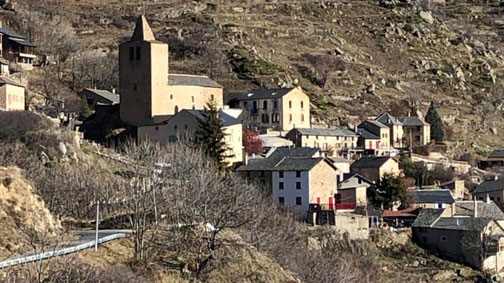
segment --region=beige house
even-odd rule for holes
[[[420,146],[429,144],[431,139],[431,135],[430,130],[431,126],[421,118],[412,116],[408,116],[406,117],[400,117],[399,120],[403,125],[404,131],[404,137],[407,142],[405,145],[409,146],[410,142],[414,146]]]
[[[363,129],[371,133],[379,138],[379,143],[377,149],[377,154],[389,152],[391,148],[390,142],[391,134],[389,127],[385,125],[378,121],[368,120],[361,123],[358,127],[358,129]]]
[[[376,118],[375,120],[389,127],[390,131],[390,138],[389,143],[392,147],[397,148],[402,148],[404,147],[403,142],[404,138],[404,134],[403,123],[393,116],[386,112]]]
[[[21,84],[9,78],[5,77],[0,77],[0,110],[12,111],[21,110],[25,110],[25,87]]]
[[[339,184],[336,196],[336,203],[346,203],[353,204],[355,208],[357,206],[367,205],[367,189],[374,184],[372,181],[358,174],[353,174],[345,179]]]
[[[238,96],[229,103],[234,107],[244,109],[243,121],[247,127],[256,128],[261,130],[270,129],[277,131],[288,131],[294,128],[311,128],[310,107],[309,97],[304,93],[300,87],[295,88],[271,89],[264,89],[250,90],[247,94]]]
[[[492,202],[470,201],[458,201],[443,209],[423,209],[412,225],[412,240],[422,247],[433,250],[438,255],[445,258],[468,265],[474,268],[493,274],[503,272],[504,262],[504,213]]]
[[[450,190],[446,189],[420,189],[418,190],[412,190],[408,191],[408,201],[411,207],[418,208],[425,208],[440,209],[445,208],[449,206],[455,202]]]
[[[400,176],[401,172],[399,168],[399,162],[393,158],[389,157],[373,156],[368,156],[360,158],[351,165],[351,174],[358,174],[374,182],[378,182],[386,174],[394,176]]]
[[[294,143],[298,147],[313,147],[318,148],[332,156],[338,156],[342,150],[354,149],[356,148],[359,135],[352,131],[346,129],[300,128],[294,128],[287,133],[286,137]]]
[[[174,142],[181,139],[194,137],[195,134],[199,126],[199,122],[205,119],[203,110],[182,110],[169,119],[154,125],[139,127],[138,130],[138,139],[147,139],[159,142]],[[225,155],[230,156],[226,160],[227,163],[231,164],[243,161],[242,125],[240,120],[238,120],[221,111],[220,110],[219,115],[223,123],[223,130],[226,135],[224,139],[229,150]]]
[[[203,109],[207,102],[213,101],[219,109],[223,109],[223,89],[219,84],[205,76],[169,74],[169,61],[168,44],[156,40],[153,33],[144,16],[138,19],[133,35],[129,41],[120,44],[119,49],[120,84],[120,116],[123,121],[134,126],[148,126],[177,113],[183,109]]]

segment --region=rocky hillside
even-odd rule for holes
[[[252,87],[300,85],[310,94],[314,108],[314,123],[337,126],[357,123],[360,118],[379,114],[383,110],[390,109],[395,113],[419,112],[424,115],[431,99],[438,103],[449,134],[450,145],[454,156],[466,150],[482,154],[499,145],[504,133],[499,126],[503,121],[503,105],[504,89],[502,84],[504,9],[497,1],[473,0],[441,0],[283,1],[277,0],[203,1],[158,0],[145,2],[145,12],[158,38],[170,43],[171,60],[170,64],[171,72],[206,73],[224,85],[228,91],[242,91]],[[131,35],[135,19],[144,9],[137,0],[65,1],[44,1],[46,7],[70,20],[78,37],[84,41],[87,49],[108,52],[117,50],[118,42]],[[20,1],[11,0],[3,13],[11,16],[21,9]]]

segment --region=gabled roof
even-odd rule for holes
[[[20,87],[22,87],[24,88],[25,86],[18,82],[10,78],[6,77],[0,77],[0,85],[8,84]]]
[[[493,150],[489,155],[488,158],[504,158],[504,149],[497,149]]]
[[[422,119],[418,117],[414,116],[409,116],[405,117],[400,117],[399,120],[406,126],[421,126],[430,125]]]
[[[504,179],[500,178],[496,180],[486,181],[477,186],[472,193],[483,193],[496,191],[500,191],[504,190]]]
[[[487,203],[483,201],[477,201],[477,213],[478,217],[485,218],[500,219],[504,220],[504,214],[498,206],[493,202]],[[474,216],[474,201],[459,201],[455,203],[455,214],[458,216]]]
[[[282,159],[276,164],[274,168],[275,171],[309,171],[314,167],[321,162],[326,162],[327,160],[321,157],[320,158],[300,157],[287,157]],[[333,164],[329,163],[331,166]]]
[[[219,116],[222,121],[224,127],[239,124],[241,124],[241,121],[237,119],[222,111],[219,111]],[[198,119],[200,120],[204,120],[205,119],[204,112],[203,110],[189,110],[185,109],[180,112],[187,112],[194,116]]]
[[[296,148],[277,148],[263,159],[257,159],[249,160],[249,164],[240,166],[237,170],[240,171],[295,171],[299,170],[304,171],[308,170],[323,160],[336,170],[333,164],[325,158],[319,157],[315,157],[320,150],[316,148],[298,147]]]
[[[366,139],[379,140],[380,138],[376,135],[363,128],[358,128],[357,131],[358,135],[364,139]]]
[[[358,128],[362,128],[363,127],[367,125],[365,124],[371,124],[377,127],[382,128],[387,128],[389,127],[384,124],[378,121],[374,120],[367,120],[363,122],[358,126]]]
[[[30,46],[35,47],[36,45],[30,42],[26,36],[23,36],[11,30],[9,30],[5,28],[0,27],[0,33],[6,35],[9,39],[10,40],[14,41],[21,45]]]
[[[356,206],[354,213],[360,215],[364,215],[381,217],[383,214],[383,210],[380,208],[371,205],[368,205],[364,206]]]
[[[136,23],[135,29],[130,41],[155,41],[155,38],[151,28],[150,27],[144,15],[141,15],[138,19]]]
[[[377,117],[375,120],[381,122],[382,124],[389,125],[404,125],[399,120],[387,112],[385,112]]]
[[[386,156],[365,156],[354,162],[351,166],[351,168],[379,168],[384,165],[387,161],[391,160],[395,160],[393,158]]]
[[[86,88],[85,91],[90,92],[107,100],[114,104],[120,103],[120,96],[117,94],[115,94],[107,90],[93,89]]]
[[[198,86],[216,88],[223,88],[222,86],[213,80],[206,76],[193,75],[181,74],[169,74],[168,77],[168,85],[173,86],[181,85],[184,86]]]
[[[331,128],[333,129],[325,128],[297,128],[290,130],[293,131],[298,131],[300,134],[304,135],[308,135],[329,136],[343,136],[341,137],[350,136],[358,136],[358,134],[350,130],[346,129],[341,129]]]
[[[413,223],[412,222],[412,227],[430,227],[441,215],[444,211],[443,209],[430,209],[426,208],[421,210],[421,211]]]
[[[382,215],[384,218],[389,217],[393,218],[400,217],[416,217],[421,209],[421,208],[414,207],[410,207],[405,209],[396,211],[388,210],[384,210]]]
[[[455,202],[450,190],[444,189],[426,189],[424,190],[413,190],[408,192],[408,195],[411,196],[413,203],[439,203],[450,204]]]
[[[470,217],[471,218],[463,217],[462,218],[456,217],[448,217],[444,218],[441,218],[434,223],[431,227],[437,229],[457,230],[462,231],[481,231],[491,222],[495,219],[485,218],[479,218],[481,217],[476,218]]]
[[[279,98],[284,96],[293,90],[295,88],[281,88],[279,89],[259,89],[251,90],[245,94],[239,95],[241,96],[236,97],[236,100],[249,100],[262,99],[266,99]]]
[[[340,183],[343,184],[349,181],[349,180],[353,178],[357,178],[369,184],[369,185],[373,185],[374,183],[374,182],[363,176],[359,174],[345,174],[344,177],[343,181]],[[343,186],[342,189],[345,189]]]

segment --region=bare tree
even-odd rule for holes
[[[302,55],[303,59],[312,65],[312,66],[321,77],[319,81],[319,87],[325,88],[329,78],[332,73],[338,71],[346,71],[346,65],[344,61],[340,58],[335,56],[324,54],[314,54],[306,53]]]

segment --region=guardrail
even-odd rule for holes
[[[36,254],[28,256],[11,259],[3,261],[0,261],[0,269],[12,266],[41,260],[53,257],[60,256],[80,251],[86,249],[91,248],[95,246],[95,240],[89,242],[70,247],[58,249],[54,249],[50,251],[43,252]],[[119,233],[111,235],[102,238],[98,240],[98,244],[100,244],[117,239],[126,237],[128,235],[125,233]]]

